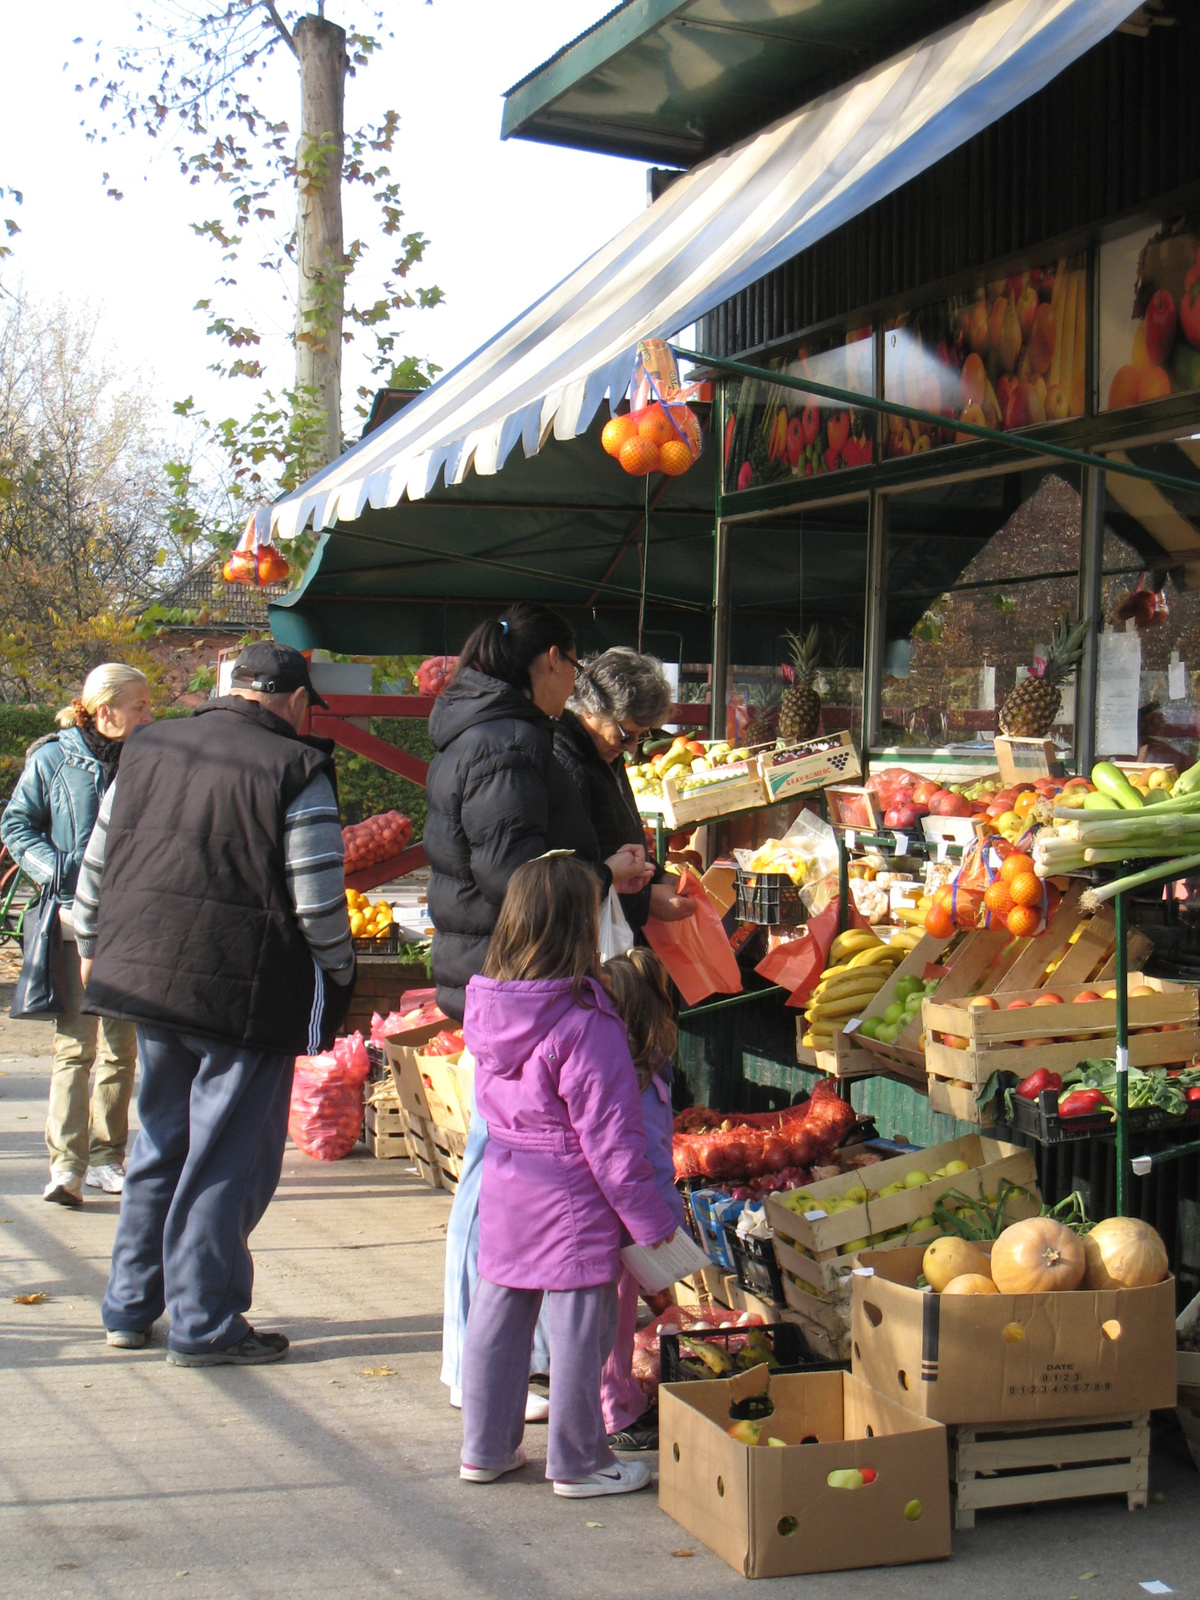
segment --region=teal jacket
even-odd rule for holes
[[[27,754],[25,767],[0,821],[0,838],[22,870],[40,886],[52,883],[56,867],[61,871],[60,894],[64,906],[72,904],[79,870],[107,783],[100,763],[90,752],[77,728],[68,728],[35,743]]]

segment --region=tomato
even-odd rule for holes
[[[788,424],[786,440],[786,452],[789,465],[792,469],[796,468],[805,448],[804,427],[801,418],[793,417]]]
[[[1036,1100],[1039,1094],[1045,1090],[1061,1091],[1062,1081],[1059,1075],[1046,1069],[1037,1069],[1017,1086],[1016,1092],[1020,1097],[1031,1100]]]
[[[1151,298],[1145,316],[1145,343],[1150,362],[1155,365],[1164,365],[1171,351],[1175,338],[1177,317],[1174,299],[1169,290],[1159,289]]]
[[[1186,273],[1184,293],[1179,306],[1179,320],[1182,331],[1189,344],[1200,350],[1200,263],[1196,264]]]
[[[843,411],[837,413],[830,418],[827,429],[830,449],[834,455],[839,454],[847,442],[850,431],[850,417],[848,412]]]
[[[819,408],[811,402],[804,407],[801,418],[804,446],[808,447],[815,443],[820,431],[820,417]]]
[[[1185,1098],[1188,1103],[1200,1103],[1200,1085],[1188,1088],[1185,1092]]]

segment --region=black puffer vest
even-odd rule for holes
[[[288,724],[253,701],[232,697],[207,702],[191,718],[159,722],[140,730],[124,749],[107,838],[101,886],[97,950],[84,1008],[281,1054],[313,1053],[320,1045],[325,988],[295,917],[284,871],[284,814],[317,772],[336,780],[328,742],[302,739]]]

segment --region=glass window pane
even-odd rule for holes
[[[1100,247],[1100,309],[1099,398],[1101,409],[1112,410],[1165,397],[1171,393],[1200,389],[1200,215],[1192,213],[1155,227],[1141,227]]]
[[[1046,659],[1055,624],[1064,613],[1076,615],[1081,521],[1078,489],[1060,473],[1029,471],[929,486],[888,497],[886,644],[882,698],[881,746],[937,747],[950,743],[987,744],[998,729],[997,713],[1009,694]],[[1052,730],[1066,752],[1074,743],[1074,677],[1066,684]]]

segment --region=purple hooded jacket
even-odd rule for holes
[[[479,1272],[490,1282],[515,1289],[570,1290],[615,1282],[622,1270],[618,1252],[625,1241],[651,1246],[674,1232],[678,1221],[659,1193],[648,1155],[637,1081],[624,1026],[602,986],[587,979],[588,1005],[575,1004],[569,979],[506,982],[475,976],[468,984],[463,1036],[475,1060],[475,1099],[490,1134],[481,1178]]]

